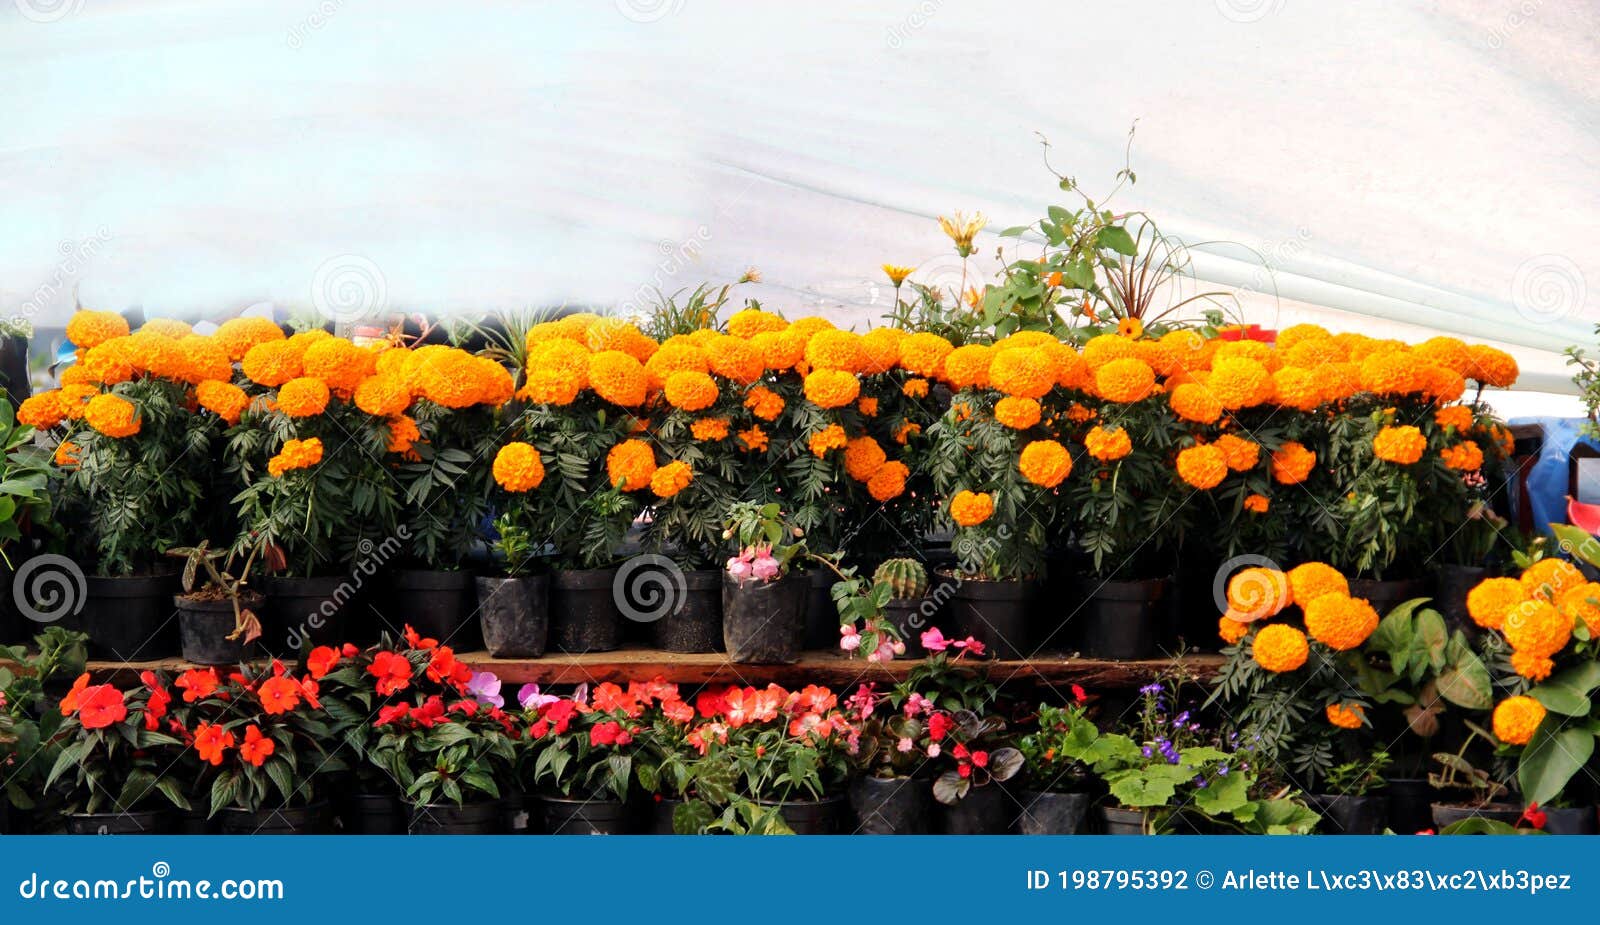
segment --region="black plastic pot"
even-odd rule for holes
[[[278,835],[325,834],[329,827],[329,806],[325,801],[303,807],[268,809],[252,812],[234,808],[225,808],[218,813],[221,835]]]
[[[259,586],[266,596],[260,643],[270,653],[287,654],[321,645],[340,645],[346,641],[353,618],[365,604],[366,596],[358,578],[343,576],[296,578],[273,576],[260,581]]]
[[[152,659],[171,656],[179,650],[179,638],[172,600],[179,586],[176,574],[134,577],[87,577],[85,601],[77,615],[61,622],[88,634],[90,657],[123,661]]]
[[[1596,807],[1592,806],[1579,807],[1541,808],[1546,815],[1545,832],[1555,835],[1591,835],[1600,834],[1600,827]]]
[[[824,569],[805,572],[809,582],[808,594],[805,609],[805,629],[803,648],[811,650],[831,650],[837,648],[840,628],[838,609],[831,596],[831,587],[838,579],[833,573]]]
[[[1125,660],[1148,659],[1156,654],[1164,618],[1162,602],[1170,589],[1171,579],[1160,578],[1139,580],[1082,580],[1077,584],[1079,601],[1077,612],[1070,619],[1080,652],[1084,657]]]
[[[475,580],[479,616],[484,644],[490,655],[499,658],[533,658],[542,656],[546,649],[549,631],[549,579],[544,576],[519,577],[480,577]]]
[[[1031,657],[1033,611],[1042,589],[1040,582],[1017,580],[992,581],[965,579],[955,585],[950,602],[950,620],[956,633],[963,636],[969,635],[983,643],[987,655],[1001,660],[1016,660]],[[955,580],[951,575],[940,577]]]
[[[850,786],[849,799],[856,818],[855,834],[876,835],[908,835],[933,833],[934,803],[930,781],[906,777],[882,778],[868,776],[856,779]]]
[[[551,575],[550,594],[550,643],[556,649],[563,652],[578,653],[615,650],[620,642],[622,617],[615,599],[614,589],[618,568],[581,570],[558,570]]]
[[[169,833],[172,828],[172,813],[167,810],[146,810],[114,813],[71,814],[66,817],[66,832],[75,835],[148,835]]]
[[[540,834],[543,820],[537,817],[536,806],[536,799],[521,791],[512,790],[506,793],[500,802],[499,830],[500,834],[517,835]]]
[[[29,339],[19,335],[6,335],[0,338],[0,382],[4,387],[8,398],[13,407],[18,407],[32,394],[31,379],[29,372]]]
[[[1433,575],[1433,596],[1435,605],[1452,631],[1458,629],[1475,634],[1479,629],[1470,616],[1466,603],[1467,594],[1490,574],[1487,568],[1477,566],[1441,565]]]
[[[759,805],[766,807],[776,807],[783,820],[796,835],[830,835],[839,833],[847,803],[843,796],[835,796],[813,801],[757,801]]]
[[[540,798],[545,831],[552,835],[628,835],[631,828],[629,807],[621,801],[545,796]]]
[[[246,658],[247,648],[242,638],[231,640],[227,638],[234,631],[236,623],[232,600],[226,598],[215,600],[194,600],[180,595],[174,598],[180,630],[182,655],[185,661],[205,665],[237,665]],[[241,595],[241,606],[260,616],[264,600],[260,594],[248,593]]]
[[[659,835],[671,835],[676,834],[673,818],[677,808],[684,805],[685,801],[679,799],[657,798],[653,803],[650,810],[648,828],[644,834]]]
[[[1431,814],[1434,827],[1441,830],[1449,825],[1471,818],[1481,818],[1513,825],[1521,818],[1523,811],[1522,807],[1515,804],[1501,803],[1475,804],[1448,804],[1435,802],[1431,806]]]
[[[717,570],[693,570],[683,572],[684,590],[681,602],[649,626],[655,648],[678,653],[706,653],[720,651],[723,644],[722,621],[721,572]]]
[[[1360,796],[1333,794],[1307,794],[1306,802],[1323,816],[1319,829],[1326,834],[1355,835],[1380,835],[1389,824],[1389,799],[1386,795],[1380,793]]]
[[[461,570],[397,569],[390,574],[390,593],[397,606],[390,606],[390,617],[398,623],[397,613],[421,635],[437,639],[460,652],[478,648],[481,638],[473,607],[474,583],[471,573]]]
[[[1102,806],[1100,810],[1104,835],[1145,835],[1146,815],[1144,811],[1118,807]]]
[[[799,660],[805,633],[805,616],[811,579],[804,573],[793,572],[772,582],[742,581],[724,575],[722,587],[723,630],[724,644],[731,661],[738,663],[771,664],[792,663]]]
[[[1009,833],[1018,813],[1017,802],[998,785],[992,785],[981,787],[974,787],[960,801],[953,805],[941,804],[942,828],[945,834],[958,835],[988,835]]]
[[[891,600],[884,606],[885,615],[901,633],[906,649],[904,657],[913,659],[926,657],[928,653],[921,641],[921,634],[934,627],[942,609],[934,598],[929,597],[912,600]]]
[[[1412,834],[1433,826],[1431,807],[1435,793],[1427,778],[1388,778],[1382,792],[1389,798],[1388,817],[1388,828],[1399,834]]]
[[[358,794],[350,794],[342,803],[340,811],[341,830],[347,834],[380,835],[403,834],[407,832],[410,815],[405,805],[395,796],[386,794]]]
[[[503,806],[500,800],[488,800],[460,805],[450,804],[425,804],[411,807],[407,830],[410,835],[491,835],[500,832]]]
[[[1430,582],[1425,579],[1379,580],[1370,579],[1351,579],[1349,583],[1350,595],[1356,598],[1366,599],[1381,617],[1400,604],[1415,598],[1431,596]]]
[[[1071,835],[1080,831],[1091,801],[1088,793],[1068,793],[1024,791],[1022,795],[1022,807],[1016,819],[1016,831],[1026,835]]]

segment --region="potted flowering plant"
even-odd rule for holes
[[[177,778],[165,773],[185,746],[182,740],[166,731],[172,698],[163,678],[145,670],[138,686],[125,692],[110,684],[91,684],[88,672],[80,675],[59,705],[63,720],[55,734],[64,742],[44,782],[45,787],[62,786],[66,802],[68,832],[75,834],[149,834],[167,830],[171,809],[187,810],[190,806]]]
[[[508,512],[496,520],[496,537],[492,545],[495,561],[503,571],[499,574],[481,575],[475,579],[479,605],[478,609],[485,645],[491,655],[498,658],[539,657],[545,652],[549,631],[549,576],[532,572],[536,550],[524,524],[526,520]],[[531,461],[536,458],[537,450],[523,462],[515,463],[522,475],[512,475],[506,455],[510,448],[527,444],[512,444],[501,450],[496,462],[496,477],[503,489],[508,484],[525,487],[521,492],[534,489]],[[542,480],[543,469],[540,465],[538,480]],[[509,500],[507,504],[518,504],[519,500]]]
[[[725,564],[722,600],[724,644],[732,661],[744,663],[789,663],[798,660],[803,641],[810,580],[792,566],[806,555],[806,546],[798,528],[787,525],[777,503],[741,502],[728,509],[727,535],[737,541],[740,552]]]
[[[880,696],[872,684],[862,684],[846,705],[859,730],[859,748],[853,760],[862,773],[852,779],[849,794],[861,834],[931,834],[936,819],[931,786],[932,766],[926,762],[939,754],[947,728],[943,719],[932,720],[936,711],[930,699],[901,685]]]
[[[34,652],[20,645],[0,647],[0,765],[12,769],[0,790],[0,831],[11,832],[24,828],[7,822],[13,808],[24,814],[38,808],[40,795],[49,796],[41,780],[53,763],[53,752],[60,747],[56,732],[64,718],[50,701],[47,689],[66,689],[66,678],[82,675],[87,658],[86,636],[58,626],[48,626],[34,638]]]
[[[1387,752],[1381,749],[1369,749],[1364,756],[1333,766],[1324,774],[1321,792],[1307,795],[1307,803],[1323,816],[1323,829],[1337,834],[1368,835],[1382,834],[1389,815],[1387,795],[1382,792],[1386,782],[1384,775],[1392,760]]]
[[[36,523],[42,524],[48,520],[51,506],[48,485],[49,453],[36,445],[34,427],[17,422],[11,405],[0,397],[0,546],[0,578],[9,583],[13,578],[19,552],[27,547],[22,545]],[[11,606],[0,607],[0,645],[21,641],[25,636],[20,614]]]
[[[243,660],[247,647],[260,635],[261,627],[257,612],[261,609],[262,595],[248,588],[248,574],[260,547],[253,549],[245,559],[237,577],[230,572],[233,555],[223,550],[213,550],[206,541],[195,547],[174,547],[167,554],[184,560],[181,582],[182,593],[175,598],[184,660],[198,664],[209,665],[236,664]]]
[[[542,701],[526,712],[533,785],[539,787],[546,832],[559,835],[590,834],[625,834],[630,828],[628,805],[634,773],[634,742],[641,730],[646,704],[632,691],[606,681],[594,688],[592,700],[587,690],[581,689],[572,697]]]
[[[1088,768],[1071,755],[1096,734],[1092,721],[1086,716],[1087,695],[1080,686],[1072,685],[1074,702],[1066,706],[1040,705],[1036,718],[1036,728],[1018,739],[1018,748],[1023,758],[1023,772],[1028,785],[1021,795],[1022,810],[1016,822],[1021,834],[1073,834],[1079,831],[1085,819],[1091,798],[1086,785],[1089,777]]]

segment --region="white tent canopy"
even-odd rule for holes
[[[1249,319],[1269,323],[1325,316],[1342,328],[1446,331],[1516,347],[1531,388],[1560,388],[1563,345],[1592,340],[1600,306],[1600,13],[1586,0],[1307,3],[1294,0],[1175,0],[1143,4],[883,2],[794,6],[713,0],[522,3],[17,0],[0,14],[0,313],[58,324],[74,304],[191,316],[229,313],[256,302],[445,312],[567,303],[638,306],[651,294],[762,271],[747,293],[788,312],[818,310],[866,324],[889,300],[879,263],[917,264],[918,278],[946,283],[961,272],[932,216],[981,209],[997,231],[1069,202],[1044,167],[1036,132],[1050,139],[1050,162],[1092,192],[1110,187],[1134,120],[1137,182],[1115,205],[1150,212],[1167,233],[1194,244],[1194,270],[1204,284],[1245,289]]]

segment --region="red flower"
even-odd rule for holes
[[[611,721],[597,723],[590,731],[590,744],[595,746],[628,745],[632,740],[632,735],[621,727],[619,723]]]
[[[252,724],[246,730],[244,741],[239,747],[240,756],[245,761],[255,767],[260,767],[268,757],[275,752],[275,744],[273,740],[264,736],[257,725]]]
[[[90,675],[86,672],[77,677],[72,687],[66,695],[64,695],[59,706],[61,716],[68,716],[77,711],[80,702],[90,679]]]
[[[79,720],[85,729],[100,729],[122,721],[128,716],[123,693],[108,684],[89,686],[83,690],[77,704]]]
[[[558,735],[566,733],[573,717],[577,711],[577,704],[570,700],[560,700],[541,707],[540,712],[540,718],[549,722],[554,732]]]
[[[194,743],[201,759],[215,766],[222,764],[225,751],[236,743],[235,736],[220,725],[203,723],[196,729]]]
[[[707,719],[714,718],[726,710],[725,691],[718,691],[706,690],[699,693],[696,698],[696,709],[700,717]]]
[[[175,686],[184,690],[183,699],[185,703],[191,703],[215,693],[220,683],[216,670],[212,668],[205,669],[191,669],[185,672],[176,679]]]
[[[172,700],[170,693],[162,686],[154,673],[150,671],[143,671],[140,676],[142,681],[150,690],[144,713],[145,728],[152,731],[157,730],[160,725],[160,721],[167,713]]]
[[[412,676],[412,666],[404,656],[388,651],[379,651],[368,668],[368,673],[378,678],[376,689],[379,696],[390,696],[407,688]]]
[[[962,778],[970,778],[972,771],[972,767],[969,763],[963,762],[957,766],[957,770],[958,776]]]
[[[262,683],[258,693],[263,711],[269,714],[280,714],[292,711],[298,704],[302,693],[300,685],[290,678],[275,676]]]
[[[988,766],[990,756],[987,751],[978,750],[973,752],[971,756],[973,764],[981,769]]]
[[[663,713],[668,719],[681,724],[685,724],[693,720],[695,716],[695,709],[681,700],[668,700],[662,702],[661,707]]]
[[[595,687],[591,703],[594,709],[603,712],[621,712],[631,717],[638,717],[644,710],[638,699],[631,691],[627,691],[612,682],[604,682]]]
[[[930,739],[935,742],[942,741],[955,724],[949,714],[941,712],[935,712],[929,716],[927,724]]]
[[[436,639],[421,637],[411,625],[407,624],[404,629],[404,637],[409,645],[414,649],[426,650],[433,649],[439,645]]]
[[[320,680],[337,665],[340,658],[339,652],[328,646],[318,646],[311,651],[305,662],[308,671],[313,679]]]
[[[381,708],[374,726],[379,727],[387,725],[408,715],[410,711],[409,704],[403,702]]]
[[[430,728],[445,718],[446,711],[442,699],[437,695],[432,695],[424,703],[411,711],[411,718],[419,727]]]
[[[353,644],[346,642],[341,648],[342,655],[346,658],[354,658],[359,654],[360,650]]]
[[[530,738],[537,740],[542,738],[549,733],[551,726],[547,720],[541,719],[531,724],[528,731]]]
[[[1077,684],[1071,684],[1071,692],[1074,698],[1075,702],[1081,705],[1087,702],[1088,696],[1084,688]]]
[[[439,646],[433,650],[426,672],[429,679],[442,684],[448,683],[459,688],[471,679],[472,673],[471,668],[457,660],[452,649],[447,646]]]
[[[1526,821],[1533,829],[1543,830],[1547,823],[1547,813],[1540,809],[1539,804],[1535,802],[1528,805],[1519,819],[1519,824]]]
[[[306,677],[301,679],[299,683],[301,696],[308,706],[314,710],[321,710],[320,697],[320,686],[314,678]]]

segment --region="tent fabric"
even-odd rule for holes
[[[1191,0],[1141,4],[963,4],[918,0],[793,7],[722,0],[424,3],[19,0],[0,6],[0,76],[10,88],[0,106],[0,314],[58,325],[75,303],[199,317],[259,303],[338,314],[376,309],[444,312],[560,304],[644,307],[655,295],[760,270],[761,282],[741,290],[775,307],[868,323],[884,313],[891,295],[879,263],[916,265],[916,279],[947,286],[994,269],[993,260],[957,261],[932,219],[957,209],[984,211],[994,230],[1035,219],[1049,203],[1072,204],[1046,169],[1037,135],[1049,138],[1049,162],[1093,193],[1110,188],[1136,121],[1131,158],[1139,180],[1112,204],[1146,211],[1191,248],[1196,284],[1240,292],[1254,321],[1292,307],[1497,341],[1522,349],[1533,388],[1564,388],[1560,349],[1589,339],[1600,316],[1600,105],[1600,15],[1587,0],[1299,3],[1282,0]]]

